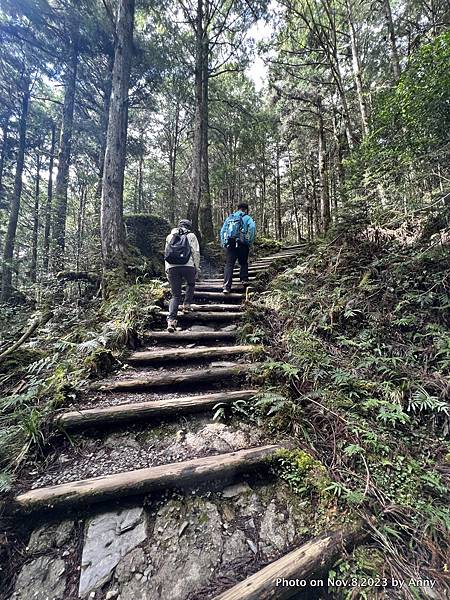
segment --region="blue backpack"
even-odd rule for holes
[[[238,242],[242,244],[246,243],[245,241],[244,228],[244,224],[242,215],[231,214],[233,215],[228,216],[224,224],[224,246],[227,247],[231,246],[235,246]]]

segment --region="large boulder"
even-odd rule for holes
[[[134,262],[136,268],[142,275],[157,276],[163,274],[164,270],[164,249],[166,236],[170,233],[171,227],[168,221],[163,218],[148,214],[132,214],[124,217],[128,242],[131,247],[136,250],[136,254]]]

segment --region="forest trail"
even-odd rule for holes
[[[292,597],[292,589],[281,588],[274,593],[276,577],[310,575],[320,562],[334,561],[345,541],[354,542],[353,535],[329,534],[303,544],[302,533],[311,518],[311,510],[295,500],[285,485],[271,477],[267,459],[286,443],[283,439],[268,439],[268,434],[235,417],[224,424],[210,419],[213,407],[229,411],[232,404],[250,400],[258,391],[246,381],[265,351],[260,346],[239,343],[239,322],[245,310],[244,300],[251,289],[235,286],[239,292],[223,296],[220,280],[212,278],[197,285],[195,312],[180,316],[181,330],[171,334],[164,331],[149,331],[145,338],[146,348],[129,355],[127,367],[114,377],[96,384],[82,405],[58,415],[56,424],[66,430],[70,440],[48,457],[42,473],[15,499],[20,510],[45,523],[33,530],[27,549],[27,561],[19,575],[11,598],[29,600],[90,598],[128,600],[181,600]],[[254,276],[265,271],[274,259],[296,255],[297,246],[255,261],[250,269]]]

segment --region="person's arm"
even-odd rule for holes
[[[166,253],[168,248],[169,242],[172,237],[170,233],[166,238],[164,253],[164,256]],[[167,264],[165,261],[165,267],[167,267]],[[165,269],[167,272],[167,268]]]
[[[220,242],[222,247],[225,247],[225,241],[224,236],[226,229],[226,222],[227,220],[225,219],[220,232]]]
[[[200,249],[198,240],[195,234],[191,233],[189,236],[189,241],[190,243],[193,256],[194,263],[197,270],[198,271],[200,271]]]
[[[248,223],[247,226],[247,234],[246,234],[248,242],[250,246],[254,241],[256,232],[256,225],[254,220],[248,214],[247,216]]]

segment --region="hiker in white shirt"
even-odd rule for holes
[[[186,290],[184,302],[182,306],[183,313],[192,310],[191,305],[194,297],[195,289],[195,282],[200,274],[200,249],[198,240],[195,234],[191,231],[192,227],[192,223],[188,220],[181,220],[176,228],[173,229],[166,239],[165,252],[165,269],[171,289],[172,295],[169,306],[168,324],[167,328],[169,332],[175,332],[177,325],[177,320],[178,310],[182,300],[182,287],[183,281],[186,281]]]

